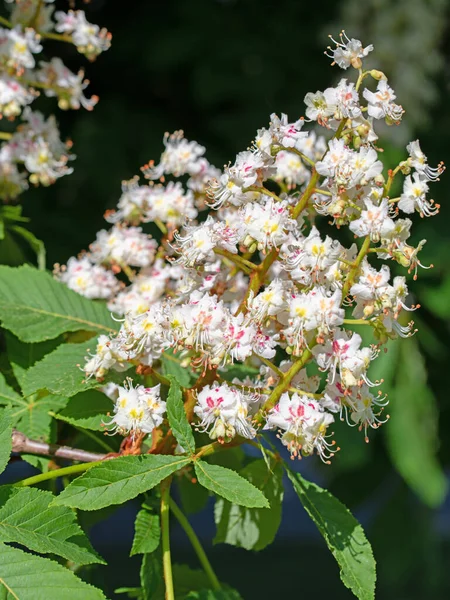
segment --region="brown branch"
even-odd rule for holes
[[[68,459],[83,462],[92,462],[102,460],[110,455],[105,454],[90,452],[75,448],[64,446],[60,446],[56,444],[50,444],[29,439],[25,434],[13,429],[12,436],[12,452],[34,454]]]

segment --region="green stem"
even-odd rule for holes
[[[292,211],[292,218],[297,219],[306,207],[307,204],[317,185],[320,176],[313,167],[310,180],[299,201]]]
[[[370,247],[371,240],[369,234],[365,239],[358,254],[353,267],[349,272],[346,280],[343,287],[342,296],[344,298],[346,297],[353,283],[354,278],[358,272],[361,263],[369,251]]]
[[[173,581],[170,546],[169,523],[169,513],[170,489],[171,479],[167,477],[161,484],[161,527],[162,539],[163,567],[166,593],[165,596],[166,600],[175,600]]]
[[[278,377],[282,377],[284,376],[284,372],[283,372],[275,365],[272,362],[265,358],[256,354],[255,355],[256,357],[273,371]]]
[[[12,133],[6,132],[0,132],[0,140],[10,140],[12,137]]]
[[[371,325],[371,322],[367,320],[363,319],[344,319],[343,323],[345,324],[352,325]]]
[[[39,32],[41,36],[41,37],[58,41],[61,41],[69,43],[73,43],[72,37],[70,35],[53,33],[49,32],[43,33],[45,32]]]
[[[154,222],[163,234],[163,235],[167,235],[168,234],[168,230],[165,224],[159,219],[155,219]]]
[[[59,477],[67,476],[84,472],[93,467],[101,464],[105,461],[95,461],[93,462],[80,464],[58,469],[30,477],[14,484],[15,487],[25,487],[29,486]]]
[[[247,273],[250,273],[254,271],[259,269],[259,266],[247,260],[239,255],[235,254],[223,249],[219,248],[214,248],[214,253],[227,259],[233,263]]]
[[[307,163],[311,166],[313,167],[315,166],[315,162],[303,153],[295,148],[291,147],[287,148],[282,146],[277,152],[283,151],[298,155],[303,161]]]
[[[262,186],[263,187],[255,186],[251,186],[245,189],[242,191],[247,192],[255,192],[267,195],[271,197],[277,201],[277,202],[281,202],[282,200],[277,194],[273,192]]]
[[[169,507],[185,532],[210,582],[212,589],[217,590],[221,589],[220,583],[200,542],[194,530],[186,517],[175,502],[171,499],[169,499]]]
[[[1,16],[0,17],[0,24],[4,25],[5,27],[12,28],[12,23],[5,18]]]
[[[290,387],[289,386],[288,391],[302,395],[303,395],[316,399],[321,399],[323,396],[323,394],[319,394],[313,393],[303,390],[294,387]]]
[[[310,348],[316,345],[316,341],[314,339],[310,344],[310,346],[304,350],[301,356],[290,368],[284,375],[283,378],[274,389],[268,399],[260,410],[255,419],[256,423],[261,423],[263,419],[264,414],[274,407],[283,393],[290,387],[290,384],[295,375],[300,371],[313,356]]]

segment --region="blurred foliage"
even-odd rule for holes
[[[420,19],[425,2],[403,3],[403,14],[396,4],[397,27],[387,27],[395,2],[371,2],[369,8],[353,2],[320,1],[310,5],[290,0],[209,0],[124,3],[110,0],[93,0],[84,7],[90,20],[102,24],[113,33],[113,47],[88,69],[92,92],[100,95],[100,102],[93,112],[58,113],[63,133],[74,140],[75,172],[48,189],[30,190],[23,195],[23,215],[32,219],[28,227],[47,248],[47,269],[84,249],[104,226],[103,211],[114,206],[120,196],[120,181],[138,173],[141,165],[160,154],[163,132],[183,128],[187,136],[207,146],[207,157],[219,167],[248,146],[257,128],[267,124],[271,112],[287,112],[292,119],[302,115],[305,92],[323,89],[343,73],[331,68],[323,53],[328,40],[320,33],[327,22],[337,23],[335,34],[344,26],[350,36],[358,35],[345,20],[350,6],[363,31],[374,31],[378,37],[387,36],[386,48],[402,47],[401,62],[411,66],[411,74],[401,72],[408,95],[397,99],[405,108],[414,107],[412,139],[418,136],[432,166],[446,156],[450,141],[450,113],[446,108],[449,89],[448,45],[437,46],[442,32],[448,31],[448,2],[429,3],[432,18],[439,14],[439,28],[435,28],[436,18]],[[420,270],[418,281],[411,286],[414,300],[423,306],[414,318],[420,330],[416,338],[392,344],[388,354],[379,357],[382,368],[375,376],[386,379],[382,389],[389,393],[391,420],[378,432],[372,432],[369,446],[357,431],[336,424],[336,437],[345,451],[340,452],[331,467],[313,464],[319,478],[363,520],[379,563],[378,597],[397,600],[450,597],[450,582],[444,566],[450,557],[450,510],[427,507],[440,505],[447,485],[439,464],[450,468],[450,418],[447,373],[450,356],[450,238],[448,232],[450,174],[444,174],[441,184],[431,186],[442,213],[433,219],[415,220],[412,243],[429,239],[420,257],[424,265],[434,263],[435,269]],[[245,598],[266,598],[291,591],[288,580],[261,578],[261,568],[277,565],[291,566],[290,576],[298,574],[305,586],[316,586],[308,571],[329,573],[326,552],[311,546],[310,540],[279,538],[275,547],[258,554],[257,560],[235,565],[230,584],[239,582]],[[30,243],[19,239],[21,234],[8,232],[0,245],[0,261],[11,265],[34,259]],[[418,50],[445,65],[431,85],[432,74],[438,71],[428,64],[425,81],[413,73]],[[393,128],[384,154],[390,164],[404,158],[403,136]],[[331,592],[335,598],[349,598],[336,576],[322,583],[320,598]],[[391,50],[384,52],[384,64],[377,65],[386,72],[396,90],[395,58]],[[80,58],[70,46],[57,49],[68,66],[75,70]],[[422,48],[413,25],[419,22],[428,31],[427,46]],[[56,108],[52,100],[40,98],[35,107],[50,112]],[[434,112],[428,113],[420,98],[435,97]],[[233,560],[241,554],[219,548],[216,555]],[[247,596],[243,579],[252,581]],[[407,26],[398,25],[402,15]],[[364,44],[377,41],[363,37]]]

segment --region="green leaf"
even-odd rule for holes
[[[185,600],[242,600],[241,596],[236,590],[230,589],[213,590],[203,589],[204,590],[190,592],[186,597],[185,595]]]
[[[113,592],[116,594],[127,594],[128,599],[129,598],[136,598],[141,600],[143,597],[143,593],[142,588],[138,587],[120,587],[122,588],[118,588]]]
[[[50,433],[51,417],[48,411],[57,411],[64,407],[68,399],[54,395],[48,395],[41,397],[34,395],[23,398],[9,386],[6,383],[2,375],[0,373],[0,405],[7,405],[11,406],[11,417],[13,425],[30,438],[48,440]]]
[[[164,600],[164,580],[162,572],[162,560],[160,551],[149,554],[144,554],[141,565],[140,574],[140,578],[142,590],[142,600]]]
[[[184,407],[182,392],[180,386],[174,377],[170,375],[168,377],[171,383],[167,401],[167,415],[172,432],[178,442],[184,451],[192,455],[195,451],[195,442],[191,426],[187,419]]]
[[[106,461],[92,468],[69,484],[54,501],[52,505],[65,505],[89,511],[115,504],[121,504],[154,487],[164,479],[188,464],[191,459],[180,456],[156,455],[147,455],[137,456],[126,456]]]
[[[15,548],[0,544],[0,599],[6,600],[105,600],[104,594],[99,590],[77,578],[73,572],[51,560],[33,555]]]
[[[95,378],[87,379],[85,374],[80,367],[84,365],[89,350],[95,351],[96,345],[96,339],[77,344],[62,344],[28,370],[24,378],[22,388],[25,395],[31,394],[39,390],[45,389],[55,394],[70,397],[78,393],[99,385]]]
[[[9,461],[12,448],[12,421],[10,411],[9,409],[3,409],[0,413],[0,474],[4,471]]]
[[[437,458],[438,424],[438,412],[436,400],[427,382],[425,362],[415,339],[401,340],[398,346],[398,361],[396,365],[394,383],[389,395],[390,400],[389,411],[391,418],[383,427],[390,456],[395,467],[407,483],[426,504],[431,507],[439,506],[445,498],[448,487],[446,476]]]
[[[58,345],[62,343],[62,337],[46,341],[40,343],[28,344],[24,343],[9,332],[5,330],[5,336],[7,347],[8,357],[15,376],[20,386],[23,387],[26,374],[26,370],[33,366],[36,362],[41,360],[47,354],[56,349]]]
[[[262,492],[245,479],[232,470],[216,465],[209,464],[204,461],[197,461],[195,464],[195,470],[198,481],[201,485],[213,492],[223,497],[233,503],[251,508],[256,507],[262,508],[270,506]]]
[[[142,510],[137,513],[135,524],[135,533],[131,550],[130,555],[151,553],[155,551],[159,545],[160,539],[160,520],[158,515],[153,514],[146,510]]]
[[[375,563],[371,547],[361,526],[346,507],[330,493],[313,483],[306,480],[298,473],[294,473],[287,468],[287,473],[302,504],[324,538],[329,548],[339,565],[340,569],[341,580],[355,595],[360,600],[374,600],[376,578]]]
[[[22,205],[4,205],[0,207],[0,218],[7,223],[13,222],[14,223],[20,222],[25,223],[31,220],[27,217],[22,216]]]
[[[39,342],[57,337],[61,333],[80,330],[106,334],[114,332],[118,329],[118,324],[113,321],[105,304],[87,299],[70,290],[66,286],[52,278],[50,274],[25,265],[17,268],[0,266],[0,318],[5,328],[11,331],[24,342]]]
[[[218,596],[210,596],[221,600],[242,600],[240,596],[235,592],[227,588],[223,589],[218,592],[210,592],[207,589],[210,584],[209,580],[204,571],[199,569],[192,569],[186,565],[174,564],[172,569],[173,573],[175,600],[185,600],[188,594],[193,593],[200,593],[204,594],[205,592],[219,594]],[[145,555],[141,567],[141,588],[135,588],[125,587],[114,590],[116,594],[121,593],[127,594],[129,598],[135,598],[153,600],[164,600],[165,596],[161,566],[161,560],[160,552],[149,555]]]
[[[17,402],[19,400],[21,400],[21,396],[11,387],[6,383],[4,376],[0,372],[0,405],[6,405]]]
[[[249,550],[262,550],[274,540],[281,521],[281,517],[283,494],[283,470],[280,463],[276,463],[271,466],[272,472],[268,470],[265,460],[257,459],[247,466],[239,473],[264,493],[270,504],[270,509],[251,509],[229,503],[221,498],[216,498],[215,509],[215,521],[218,529],[213,543],[226,543]]]
[[[0,541],[18,543],[36,552],[44,554],[55,554],[80,565],[95,563],[105,563],[95,552],[90,545],[89,541],[80,527],[76,523],[75,513],[67,507],[48,507],[54,498],[52,493],[33,488],[15,488],[10,486],[0,487]]]
[[[95,390],[89,390],[79,393],[70,398],[66,406],[54,417],[60,420],[64,421],[77,427],[98,431],[102,430],[102,424],[107,417],[107,413],[112,410],[113,402],[104,394]]]
[[[197,569],[192,569],[186,565],[175,564],[173,567],[174,591],[176,600],[183,600],[189,592],[206,588],[210,585],[209,579],[203,570]]]
[[[42,472],[48,472],[49,468],[53,462],[53,459],[45,457],[29,454],[21,454],[21,459],[25,461],[37,469]]]
[[[198,512],[204,508],[208,501],[209,495],[208,490],[199,484],[196,480],[192,481],[193,477],[190,468],[188,474],[185,470],[176,477],[176,481],[183,510],[183,512],[190,514]]]
[[[40,240],[30,231],[24,227],[16,225],[13,225],[8,228],[18,235],[28,243],[31,248],[35,253],[37,257],[38,268],[41,270],[45,270],[46,264],[46,253],[45,246],[42,240]]]
[[[85,357],[96,348],[96,339],[91,339],[82,343],[72,343],[62,344],[27,371],[23,384],[24,394],[28,395],[38,390],[45,389],[54,393],[68,398],[74,395],[105,384],[105,382],[99,382],[94,378],[87,379],[85,373],[80,369],[85,363]],[[122,383],[130,373],[127,371],[123,372],[111,371],[107,378],[108,382]]]
[[[183,387],[188,388],[195,379],[195,375],[189,367],[185,367],[181,365],[181,360],[174,353],[172,349],[168,349],[161,355],[162,372],[167,377],[172,375],[182,388]]]

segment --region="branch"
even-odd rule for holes
[[[63,458],[87,463],[90,462],[103,460],[108,455],[99,453],[85,451],[80,449],[41,442],[29,439],[25,434],[13,429],[12,438],[12,452],[34,454]]]

